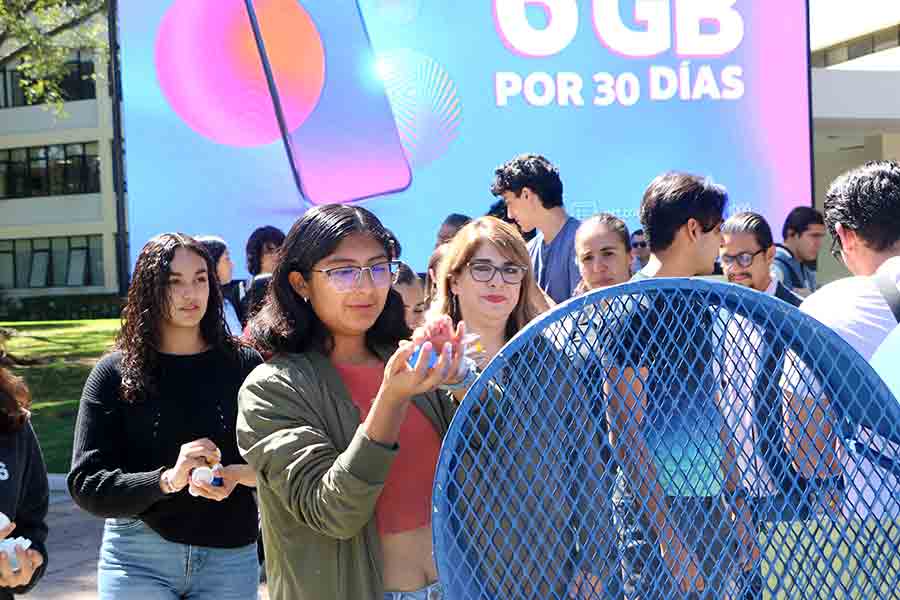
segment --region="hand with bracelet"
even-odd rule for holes
[[[160,488],[166,494],[180,493],[190,482],[191,471],[196,468],[218,463],[221,459],[221,452],[215,444],[207,438],[202,438],[182,445],[175,465],[162,473],[160,480]]]

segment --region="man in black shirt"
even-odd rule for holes
[[[717,408],[719,369],[715,356],[715,317],[702,296],[693,296],[689,290],[666,294],[649,291],[613,300],[604,316],[617,341],[615,350],[609,353],[605,392],[609,400],[608,415],[611,442],[621,466],[614,496],[626,598],[658,598],[691,597],[705,590],[705,597],[720,598],[733,580],[734,512],[725,500],[727,493],[736,489],[732,467],[733,449],[723,442],[724,422]],[[711,275],[721,239],[720,228],[727,197],[725,190],[706,179],[686,174],[668,173],[657,177],[646,190],[641,205],[641,221],[652,249],[649,263],[632,281]]]

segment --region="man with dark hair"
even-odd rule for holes
[[[777,246],[772,270],[775,278],[796,293],[804,297],[815,291],[817,287],[815,270],[808,265],[814,265],[825,236],[825,226],[822,214],[813,208],[804,206],[794,208],[788,215],[782,229],[783,243]]]
[[[806,299],[800,308],[834,330],[866,358],[870,359],[878,347],[900,321],[900,293],[897,288],[900,283],[900,163],[893,161],[870,162],[839,177],[831,184],[825,199],[825,222],[834,241],[832,251],[836,258],[843,261],[854,276],[833,282]]]
[[[650,255],[650,248],[643,229],[637,229],[631,235],[631,249],[632,261],[631,268],[633,275],[645,267],[649,261]]]
[[[262,226],[253,231],[247,242],[246,251],[247,267],[251,277],[246,283],[245,290],[240,301],[242,313],[246,321],[256,314],[260,308],[267,292],[269,282],[277,261],[278,252],[285,238],[284,232],[273,226]]]
[[[729,282],[739,284],[776,297],[795,306],[800,306],[802,299],[786,287],[783,283],[772,277],[771,271],[776,251],[770,226],[761,214],[750,212],[744,212],[733,215],[725,221],[722,227],[722,245],[720,249],[720,260],[725,276]]]
[[[831,253],[846,265],[853,276],[830,283],[808,297],[799,308],[841,336],[866,360],[870,360],[884,340],[900,324],[900,163],[893,161],[874,161],[853,169],[837,178],[827,190],[824,205],[824,221],[833,239]],[[831,474],[853,479],[842,497],[842,510],[854,516],[854,547],[865,548],[867,560],[876,565],[890,565],[897,554],[885,532],[886,516],[900,514],[900,504],[896,492],[900,485],[900,455],[896,445],[864,421],[857,427],[854,437],[867,447],[860,452],[850,440],[841,445],[830,436],[809,446],[807,462],[813,466],[830,464]],[[811,368],[796,360],[793,378],[788,382],[790,393],[803,408],[804,414],[813,415],[808,424],[797,426],[800,430],[816,425],[819,431],[842,431],[841,425],[831,422],[836,411],[832,411]],[[858,406],[876,422],[887,414],[887,407],[873,406],[867,397],[859,397]],[[872,576],[876,581],[896,580],[897,570],[892,568],[885,574]],[[878,583],[862,580],[859,589],[873,589]],[[866,580],[867,573],[863,572],[858,576]]]
[[[509,217],[505,201],[501,197],[491,204],[488,211],[485,215],[494,217],[515,226],[519,231],[525,241],[527,242],[533,239],[536,233],[534,229],[524,232],[514,219]]]
[[[652,277],[686,277],[712,274],[721,239],[720,228],[727,199],[727,190],[708,179],[680,173],[667,173],[657,177],[645,191],[640,208],[640,219],[649,242],[650,256],[648,263],[640,272],[636,273],[634,279],[644,279]]]
[[[749,508],[739,499],[731,506],[727,498],[738,489],[737,471],[726,423],[720,411],[720,368],[714,352],[719,345],[713,311],[699,299],[665,297],[644,293],[609,308],[605,316],[613,324],[610,339],[618,340],[617,349],[610,351],[604,388],[611,441],[619,463],[613,500],[626,599],[724,597],[740,566],[735,549],[734,518],[749,522]],[[661,277],[689,277],[712,274],[721,239],[720,229],[727,200],[727,190],[705,178],[681,173],[666,173],[656,178],[645,191],[640,208],[641,222],[650,244],[651,255],[647,266],[633,276],[632,281]],[[668,339],[657,339],[653,331],[672,331]],[[744,535],[741,546],[752,545],[752,539]],[[695,594],[705,587],[706,595]]]
[[[571,297],[580,280],[580,275],[576,264],[574,240],[580,222],[568,215],[563,205],[563,185],[557,168],[543,156],[531,154],[517,156],[496,169],[490,193],[505,200],[509,217],[516,221],[522,231],[537,230],[537,235],[527,244],[539,285],[556,303],[562,302]]]
[[[723,328],[720,347],[723,366],[721,408],[731,429],[735,447],[740,449],[737,455],[742,488],[751,504],[756,504],[753,523],[755,529],[760,532],[764,524],[758,513],[784,499],[792,506],[799,506],[802,498],[793,490],[803,485],[797,473],[783,466],[790,463],[788,447],[781,434],[788,425],[783,416],[791,410],[776,387],[769,385],[772,378],[777,382],[783,370],[784,342],[772,340],[750,321],[732,313],[718,326]],[[752,212],[742,212],[729,217],[722,226],[723,241],[720,250],[720,262],[728,281],[778,298],[796,307],[803,303],[801,298],[772,276],[771,269],[776,250],[770,226],[762,215]],[[751,570],[742,572],[740,586],[746,589],[742,600],[763,599],[764,582],[760,568],[757,563]]]
[[[448,242],[452,239],[458,231],[472,220],[471,217],[457,213],[452,213],[446,217],[438,231],[435,247]]]

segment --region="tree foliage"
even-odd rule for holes
[[[0,0],[0,68],[15,69],[20,73],[20,83],[28,103],[50,105],[60,114],[64,97],[60,84],[68,73],[68,62],[76,49],[91,50],[98,56],[105,55],[109,49],[105,16],[109,0]]]

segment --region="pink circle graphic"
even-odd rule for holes
[[[413,168],[421,168],[435,161],[447,152],[458,135],[462,119],[462,106],[455,83],[443,67],[432,58],[410,50],[401,50],[378,55],[377,61],[379,73],[384,82],[407,159]]]
[[[174,112],[192,129],[201,135],[220,144],[249,147],[272,143],[280,138],[280,132],[262,65],[243,0],[176,0],[164,15],[156,38],[155,53],[156,74],[162,92]],[[277,86],[287,127],[291,131],[302,125],[317,105],[324,83],[325,61],[322,40],[310,16],[296,0],[255,0],[254,5]]]

